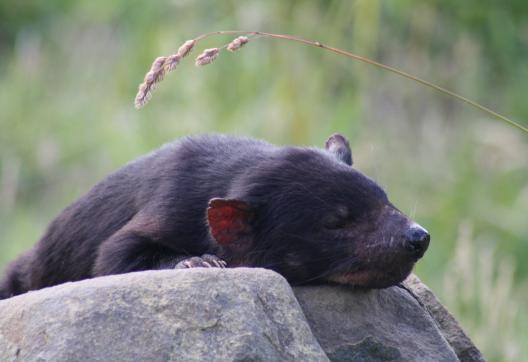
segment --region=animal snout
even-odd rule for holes
[[[413,224],[407,231],[405,235],[405,245],[406,249],[410,251],[415,257],[420,258],[423,256],[429,245],[430,240],[430,236],[428,232],[424,228],[417,224]]]

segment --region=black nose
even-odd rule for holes
[[[427,249],[429,245],[430,237],[429,233],[423,228],[416,224],[411,226],[407,232],[406,231],[405,247],[418,258],[421,258]]]

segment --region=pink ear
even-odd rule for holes
[[[240,200],[215,198],[209,201],[209,206],[207,210],[207,214],[210,231],[213,237],[219,244],[224,245],[236,244],[249,236],[251,232],[250,222],[253,216],[253,211],[248,204]]]

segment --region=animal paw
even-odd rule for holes
[[[209,254],[205,254],[200,257],[191,257],[183,260],[176,264],[175,269],[181,269],[201,267],[208,268],[224,268],[228,265],[225,261],[214,255]]]

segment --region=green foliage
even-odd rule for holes
[[[528,69],[528,4],[524,1],[392,1],[366,0],[344,1],[224,1],[220,2],[176,1],[4,1],[0,5],[0,260],[2,266],[37,240],[53,216],[110,171],[163,143],[188,133],[223,132],[256,136],[277,143],[321,145],[329,134],[337,131],[350,136],[356,165],[385,186],[394,204],[428,228],[432,235],[432,245],[416,272],[446,302],[491,360],[510,360],[528,354],[527,331],[516,324],[492,323],[481,307],[483,299],[466,298],[460,308],[459,287],[446,287],[445,278],[456,278],[449,272],[457,259],[458,231],[462,219],[473,225],[473,249],[476,255],[482,250],[495,250],[488,259],[491,270],[503,260],[512,260],[512,284],[506,299],[520,306],[528,294],[528,234],[528,137],[466,106],[394,75],[316,49],[264,39],[249,44],[236,53],[222,53],[212,66],[196,69],[189,58],[164,80],[150,103],[138,113],[132,106],[137,87],[155,56],[173,53],[183,41],[204,32],[225,29],[266,30],[300,35],[377,59],[465,95],[528,125],[527,81]],[[517,349],[489,346],[485,332],[492,324],[499,335],[510,336]],[[205,41],[201,47],[217,46],[232,40],[228,37]],[[528,321],[527,309],[517,308],[516,319]]]
[[[478,346],[485,346],[486,355],[489,360],[518,360],[521,356],[521,341],[526,339],[526,331],[520,328],[525,322],[523,313],[519,319],[519,312],[522,307],[519,301],[521,297],[514,286],[513,275],[515,264],[510,257],[497,257],[492,247],[477,245],[478,241],[473,238],[472,224],[464,221],[460,226],[460,230],[453,258],[450,262],[444,277],[444,292],[447,304],[451,306],[451,311],[464,316],[467,330],[471,335]]]

